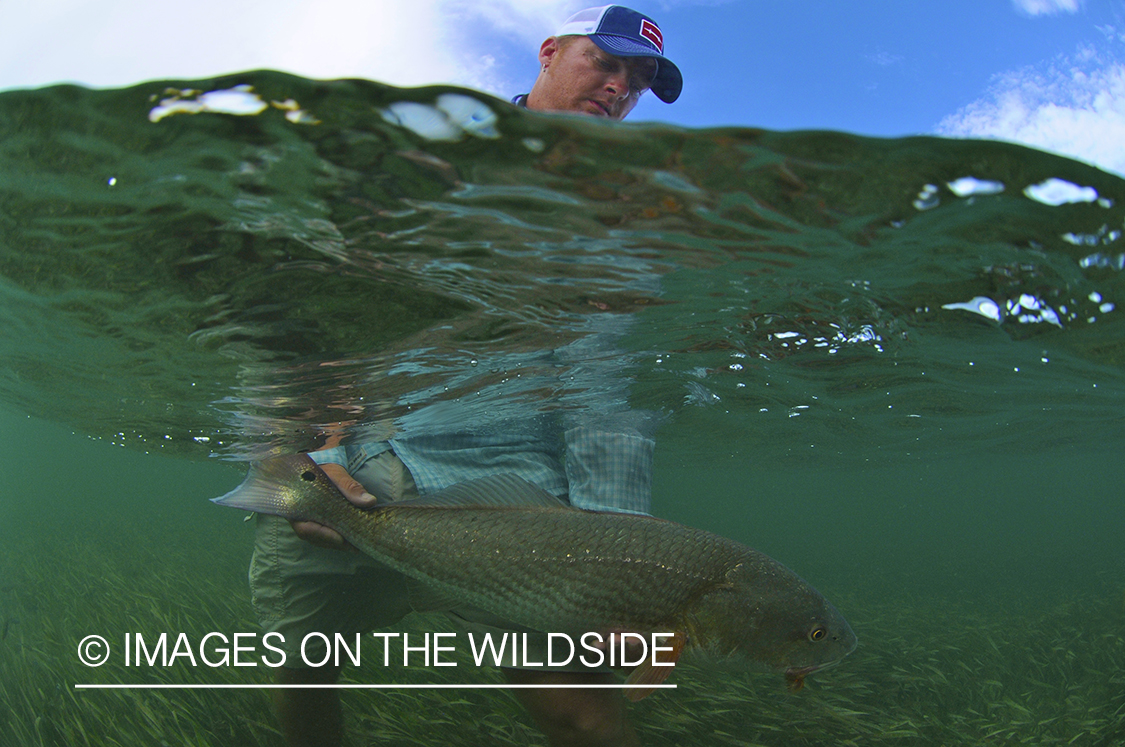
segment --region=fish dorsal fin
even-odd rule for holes
[[[537,507],[564,510],[574,510],[568,504],[522,478],[509,474],[502,474],[459,483],[432,494],[394,503],[394,507],[445,508],[516,508]]]

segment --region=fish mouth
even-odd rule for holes
[[[830,668],[840,663],[839,659],[827,663],[811,665],[802,667],[789,667],[784,672],[784,676],[791,690],[795,692],[803,688],[804,684],[804,679],[810,674]]]

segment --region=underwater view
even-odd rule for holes
[[[114,91],[65,86],[0,93],[0,427],[5,480],[0,520],[0,746],[171,745],[278,747],[285,744],[270,707],[268,664],[129,661],[130,640],[260,632],[246,579],[255,537],[251,515],[210,503],[243,480],[249,463],[333,445],[548,425],[623,423],[655,440],[652,514],[747,544],[797,572],[846,616],[859,646],[796,690],[779,676],[685,655],[662,689],[627,707],[643,745],[1125,745],[1125,180],[1082,163],[1012,144],[932,138],[876,139],[846,133],[686,128],[535,114],[471,90],[448,87],[401,89],[361,80],[324,82],[260,71],[208,80],[152,82]],[[382,642],[366,636],[364,666],[343,668],[346,745],[546,745],[496,667],[375,664]],[[413,614],[391,630],[416,635],[454,629],[443,614]],[[92,635],[108,641],[108,661],[82,661]]]

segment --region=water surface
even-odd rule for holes
[[[140,743],[279,744],[263,695],[74,693],[78,681],[266,681],[269,672],[84,669],[73,656],[82,635],[158,629],[254,630],[243,580],[250,526],[204,502],[239,480],[239,461],[321,446],[326,440],[506,427],[515,420],[627,421],[657,438],[654,513],[738,538],[792,566],[838,604],[861,638],[855,655],[793,696],[770,678],[683,668],[680,690],[651,697],[633,710],[646,744],[949,744],[993,741],[1106,745],[1125,738],[1125,571],[1120,456],[1125,440],[1125,325],[1122,321],[1125,181],[1091,167],[1014,145],[921,138],[882,141],[844,133],[700,130],[533,115],[473,92],[449,88],[399,90],[364,81],[321,83],[270,72],[203,81],[150,83],[111,92],[64,87],[0,94],[0,380],[6,448],[0,610],[8,631],[0,646],[0,734],[6,744]],[[358,695],[345,703],[356,732],[387,744],[533,744],[538,737],[504,694]],[[354,680],[440,680],[440,672],[359,672]]]

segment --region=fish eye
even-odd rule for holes
[[[316,474],[311,470],[306,470],[301,473],[301,479],[308,482],[312,482],[316,480]]]
[[[822,640],[827,636],[827,632],[825,628],[821,626],[818,626],[810,631],[808,635],[809,640],[814,642]]]

